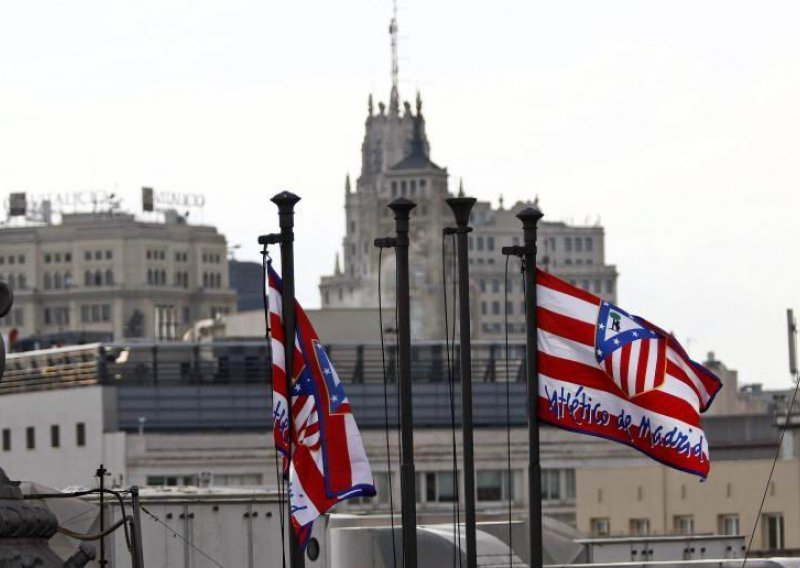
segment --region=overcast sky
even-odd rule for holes
[[[785,309],[800,306],[800,271],[798,267],[800,156],[800,5],[793,0],[768,2],[512,1],[401,0],[399,8],[401,97],[410,99],[421,89],[434,161],[449,168],[452,189],[463,175],[467,194],[496,201],[502,193],[507,203],[539,195],[547,219],[592,223],[599,217],[605,227],[607,261],[618,266],[620,306],[675,332],[698,360],[711,350],[746,381],[788,387]],[[320,2],[168,0],[75,0],[71,2],[5,2],[0,20],[0,199],[12,191],[42,192],[109,189],[125,195],[128,208],[137,207],[138,187],[205,193],[208,202],[200,220],[217,225],[239,249],[238,258],[257,259],[256,235],[276,230],[276,211],[267,198],[286,188],[304,197],[297,209],[299,298],[306,306],[318,305],[318,276],[331,271],[344,229],[343,185],[346,172],[357,175],[368,93],[384,101],[389,95],[389,0]]]

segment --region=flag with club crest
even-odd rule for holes
[[[706,478],[710,468],[708,443],[700,421],[700,413],[707,410],[721,386],[720,380],[708,369],[692,360],[674,337],[647,321],[539,269],[537,275],[537,298],[539,385],[538,402],[540,419],[555,426],[624,443],[669,466]]]
[[[291,393],[291,412],[287,411],[289,401],[285,369],[285,348],[282,313],[282,281],[270,264],[268,272],[269,317],[272,363],[273,403],[273,431],[276,448],[283,456],[284,475],[288,477],[288,490],[292,525],[302,546],[308,542],[313,521],[340,501],[351,497],[375,495],[374,481],[363,443],[342,384],[315,331],[302,308],[296,302],[296,336]],[[289,443],[289,415],[293,418],[293,440]]]

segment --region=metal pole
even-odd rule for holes
[[[530,568],[541,568],[543,563],[541,498],[541,472],[539,452],[538,402],[539,398],[538,363],[538,342],[536,278],[536,251],[537,223],[544,216],[536,206],[522,209],[516,216],[522,221],[524,233],[525,308],[527,335],[526,363],[528,383],[528,394],[527,398],[529,447],[528,474],[529,526]]]
[[[131,502],[133,511],[134,547],[134,568],[144,568],[141,523],[141,506],[139,496],[139,487],[135,485],[131,487]]]
[[[100,513],[100,533],[102,534],[105,530],[105,520],[104,497],[104,479],[107,471],[102,463],[96,471],[96,475],[99,480],[100,495],[99,499]],[[100,553],[99,566],[102,567],[107,565],[107,561],[105,557],[105,536],[100,538]]]
[[[296,329],[295,312],[295,291],[293,250],[294,232],[294,207],[300,199],[297,195],[284,191],[274,196],[271,201],[278,206],[281,238],[281,264],[283,288],[282,300],[283,327],[285,342],[285,351],[286,389],[289,405],[289,419],[288,423],[289,433],[288,458],[290,465],[292,458],[292,445],[294,441],[294,425],[291,413],[291,395],[293,384],[293,363],[295,347],[295,333]],[[291,520],[292,516],[291,499],[287,500],[288,513],[290,568],[301,568],[305,566],[304,555],[292,526]],[[291,495],[291,486],[288,491]]]
[[[391,202],[388,207],[395,213],[396,235],[396,260],[399,357],[398,361],[400,397],[401,459],[400,471],[401,481],[403,564],[405,568],[417,568],[416,504],[415,469],[414,462],[412,397],[410,366],[410,313],[409,290],[409,222],[410,212],[417,204],[402,197]]]
[[[458,197],[446,199],[447,203],[453,212],[457,226],[456,231],[457,251],[460,347],[459,352],[462,411],[463,459],[466,545],[467,568],[475,568],[477,564],[476,536],[475,484],[473,434],[470,313],[468,253],[468,234],[471,230],[468,225],[471,210],[476,202],[475,198]]]

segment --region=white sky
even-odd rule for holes
[[[758,2],[512,1],[400,1],[401,95],[409,99],[421,88],[434,161],[449,168],[452,188],[463,175],[468,194],[495,201],[502,192],[508,203],[538,194],[547,217],[582,223],[600,217],[607,231],[607,260],[618,265],[620,306],[675,332],[699,360],[711,349],[747,382],[761,381],[772,387],[788,387],[785,308],[800,305],[800,271],[797,262],[800,149],[800,5],[791,0]],[[257,259],[256,235],[276,230],[277,217],[268,197],[285,188],[304,197],[297,209],[299,298],[307,305],[318,305],[318,276],[330,272],[343,232],[343,180],[347,170],[357,176],[368,92],[385,101],[389,92],[388,1],[289,2],[238,0],[78,0],[70,2],[4,2],[0,23],[0,198],[17,189],[35,193],[109,188],[127,195],[127,207],[137,206],[139,186],[207,194],[204,221],[218,225],[232,244],[243,244],[237,257]]]

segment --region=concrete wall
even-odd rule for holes
[[[87,387],[28,393],[11,394],[0,397],[0,462],[12,480],[30,480],[56,488],[74,485],[92,486],[95,469],[103,462],[112,475],[112,481],[116,481],[125,471],[125,432],[110,431],[104,419],[103,404],[105,387],[93,386]],[[86,435],[85,446],[78,447],[76,437],[76,427],[77,423],[84,423]],[[27,427],[34,427],[35,437],[35,449],[26,448],[26,431]],[[2,450],[2,429],[9,429],[11,433],[11,450]],[[51,425],[59,426],[60,447],[51,447]]]

